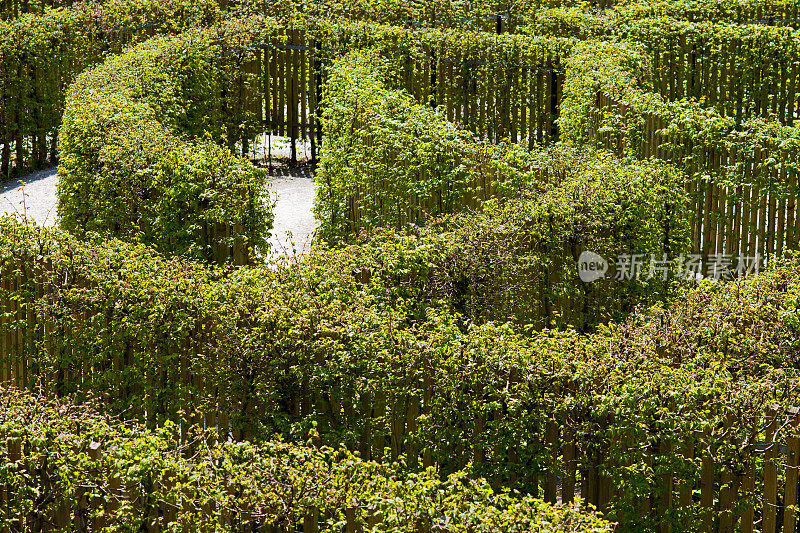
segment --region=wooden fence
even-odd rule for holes
[[[750,116],[766,116],[771,113],[781,122],[793,126],[800,110],[800,91],[797,85],[800,77],[800,62],[795,51],[781,49],[790,46],[774,36],[775,42],[770,43],[765,37],[755,45],[752,37],[748,43],[739,38],[725,38],[714,35],[709,35],[710,31],[700,31],[692,34],[691,38],[684,33],[667,34],[664,44],[650,46],[653,62],[653,82],[655,91],[671,101],[686,98],[703,99],[708,105],[715,108],[724,116],[734,117],[739,124]]]
[[[798,170],[791,165],[776,165],[768,163],[778,148],[765,145],[756,148],[754,153],[738,153],[714,146],[705,147],[701,150],[676,134],[666,134],[667,120],[655,114],[649,113],[643,117],[642,127],[632,134],[637,137],[634,155],[643,159],[654,157],[674,162],[685,169],[690,176],[698,176],[687,184],[687,191],[690,195],[692,218],[691,222],[693,253],[702,255],[704,259],[720,254],[753,257],[757,254],[763,258],[797,248],[800,243],[800,211]],[[616,116],[617,132],[598,132],[597,137],[602,146],[621,155],[625,151],[629,141],[623,133],[636,112],[630,105],[601,92],[597,96],[595,124],[599,124],[603,117]],[[800,157],[796,149],[791,152],[779,150],[785,160]],[[742,185],[730,185],[730,177],[735,177]]]
[[[559,53],[540,49],[528,55],[517,54],[512,62],[500,60],[483,49],[471,55],[449,49],[443,44],[424,45],[424,55],[386,54],[397,69],[391,78],[396,86],[408,90],[420,102],[441,108],[448,119],[456,121],[480,136],[495,141],[506,139],[531,145],[558,139],[556,123],[564,76]],[[296,160],[297,140],[310,142],[312,158],[316,158],[321,140],[320,103],[328,65],[354,46],[346,42],[318,42],[301,30],[287,30],[286,40],[278,38],[247,51],[226,49],[219,63],[237,73],[233,87],[226,87],[223,113],[230,148],[251,156],[268,155],[256,152],[252,141],[264,133],[285,136],[291,139],[292,158]],[[79,72],[101,60],[107,54],[155,33],[157,27],[149,25],[141,28],[129,28],[103,36],[94,36],[84,44],[88,51],[62,61],[45,72],[38,69],[21,69],[19,73],[2,72],[9,65],[0,59],[0,77],[24,76],[18,82],[32,88],[23,105],[20,95],[6,96],[8,104],[0,114],[0,176],[8,176],[16,169],[28,170],[38,168],[57,157],[57,130],[60,120],[60,109],[50,109],[60,104],[49,96],[37,93],[37,87],[52,86],[54,92],[63,91]]]
[[[725,533],[741,532],[784,533],[798,531],[798,460],[800,456],[800,438],[784,428],[796,428],[800,420],[797,408],[777,409],[766,412],[762,420],[763,431],[755,442],[743,446],[744,462],[740,465],[723,464],[710,453],[702,434],[676,435],[674,441],[661,440],[658,444],[631,443],[631,450],[646,448],[646,463],[655,467],[661,462],[673,464],[676,459],[701,464],[698,476],[681,471],[659,470],[659,484],[646,494],[637,494],[639,511],[642,517],[655,516],[657,524],[654,529],[662,533],[674,530],[667,517],[688,513],[699,518],[702,523],[701,531]],[[538,477],[538,488],[533,494],[549,502],[572,503],[578,497],[605,512],[623,492],[615,486],[606,469],[624,467],[613,457],[605,455],[595,447],[574,439],[571,413],[562,419],[554,419],[542,428],[541,441],[551,452],[548,464]],[[373,419],[384,416],[388,408],[394,421],[390,435],[371,431],[367,422],[360,452],[364,459],[375,457],[384,446],[391,446],[392,458],[406,453],[410,466],[436,467],[435,457],[404,443],[404,434],[415,427],[417,415],[425,414],[433,391],[422,389],[422,395],[409,396],[388,407],[384,402],[364,406],[364,417]],[[113,495],[104,505],[117,506],[124,500],[143,513],[142,503],[148,500],[145,486],[122,484],[120,480],[107,475]],[[53,524],[59,527],[75,524],[89,506],[84,490],[79,490],[73,506],[63,506],[53,515]],[[152,518],[147,531],[159,531],[160,521],[169,521],[175,506],[166,502],[152,502],[147,511]],[[32,444],[13,437],[0,444],[7,447],[11,462],[22,460]],[[207,509],[199,511],[207,517],[217,517],[221,525],[235,526],[242,517]],[[319,512],[309,508],[309,514],[295,530],[311,533],[317,531]],[[492,459],[490,449],[474,445],[471,462],[478,464]],[[101,520],[81,523],[78,530],[99,531],[105,525]],[[348,507],[346,531],[357,531],[354,510]],[[216,418],[207,420],[219,428],[228,422],[228,415],[221,411]],[[48,469],[45,465],[28,465],[30,475],[38,477]],[[95,462],[104,451],[97,444],[87,450]],[[279,525],[265,524],[266,531],[280,531]],[[512,463],[518,450],[507,450]],[[0,496],[12,499],[13,493],[0,491]],[[475,425],[486,424],[488,420],[479,420]],[[505,481],[514,484],[516,475]],[[17,379],[12,370],[11,380]],[[600,419],[599,431],[604,427]]]
[[[758,0],[747,2],[732,2],[720,9],[722,2],[716,3],[710,6],[702,4],[692,5],[684,2],[677,13],[666,10],[667,13],[678,18],[689,20],[718,20],[722,22],[749,25],[787,26],[797,28],[800,24],[800,6],[796,2],[779,0],[775,1],[765,0]]]
[[[180,423],[179,412],[191,413],[190,421],[208,428],[217,428],[221,440],[248,438],[234,420],[242,415],[256,418],[276,407],[228,394],[191,371],[191,365],[216,343],[212,316],[198,316],[196,330],[169,349],[176,364],[144,376],[153,392],[166,384],[184,393],[178,400],[145,407],[131,403],[130,394],[139,392],[125,378],[128,362],[153,355],[164,346],[136,346],[137,340],[120,338],[124,331],[106,312],[77,308],[56,328],[56,320],[41,303],[59,297],[49,264],[38,260],[5,265],[0,281],[0,293],[7,295],[0,304],[0,381],[21,388],[38,389],[44,382],[58,394],[76,390],[87,394],[101,384],[93,394],[102,400],[112,397],[130,407],[125,414],[155,427],[170,419]],[[705,434],[675,434],[657,445],[635,442],[614,444],[653,465],[674,464],[675,457],[698,462],[703,466],[694,474],[691,468],[663,471],[659,482],[645,496],[637,495],[641,513],[663,517],[687,511],[704,516],[705,531],[777,532],[781,523],[785,532],[796,531],[799,440],[791,431],[800,421],[797,409],[776,408],[765,413],[754,441],[732,443],[744,452],[744,467],[730,465],[716,459]],[[333,413],[331,421],[343,416],[357,416],[366,421],[357,440],[362,459],[381,459],[387,447],[393,460],[405,454],[410,466],[438,466],[438,452],[461,469],[465,464],[517,460],[517,448],[499,449],[486,443],[482,431],[503,420],[503,408],[478,418],[451,451],[420,449],[416,440],[408,437],[416,431],[419,415],[431,416],[437,389],[432,375],[427,375],[417,382],[409,382],[407,391],[390,400],[380,394],[362,394],[354,414],[324,395],[310,390],[306,376],[291,398],[284,398],[288,417],[300,418]],[[534,473],[511,470],[510,478],[493,481],[512,486],[519,477],[536,478],[534,493],[549,501],[571,502],[577,495],[605,510],[619,497],[632,498],[613,483],[607,471],[623,467],[617,459],[627,455],[600,448],[589,437],[575,438],[580,423],[590,422],[600,439],[612,425],[610,419],[578,411],[556,416],[533,432],[539,432],[534,445],[549,450],[547,464]],[[92,345],[97,350],[97,339],[103,339],[103,356],[79,355],[77,351]],[[59,278],[55,283],[81,287],[82,280]],[[519,372],[509,368],[508,383],[520,382]],[[18,443],[11,442],[12,457],[22,453]],[[82,505],[78,499],[74,509],[64,511],[70,516]],[[120,495],[136,499],[138,493],[129,491]],[[665,522],[659,531],[671,531]]]
[[[439,46],[423,45],[423,56],[385,52],[395,69],[389,80],[397,88],[405,89],[421,103],[440,108],[447,119],[459,123],[479,136],[493,141],[508,140],[533,144],[556,140],[558,136],[556,124],[564,77],[560,56],[552,52],[517,57],[514,63],[501,62],[484,51],[471,55]],[[303,31],[287,30],[287,41],[262,44],[242,66],[245,76],[241,81],[245,103],[241,109],[250,112],[238,122],[250,124],[235,141],[242,143],[247,153],[247,139],[267,132],[291,138],[293,147],[298,139],[308,139],[314,158],[322,138],[319,126],[320,102],[328,65],[349,49],[346,43],[310,41]]]
[[[486,201],[501,194],[506,177],[493,162],[498,157],[491,147],[487,150],[478,143],[466,150],[453,161],[452,168],[458,168],[461,179],[455,178],[449,184],[439,185],[425,195],[418,192],[399,191],[394,188],[387,188],[378,178],[372,183],[354,185],[354,193],[347,196],[347,210],[341,215],[347,220],[347,232],[355,236],[363,229],[370,227],[371,223],[365,222],[365,213],[373,220],[392,221],[382,224],[402,228],[410,224],[422,225],[431,218],[439,215],[459,212],[466,210],[478,211]],[[409,189],[430,189],[424,183],[440,183],[440,176],[431,176],[424,170],[419,170],[408,180],[422,185],[416,188],[407,182],[402,185]],[[536,182],[543,182],[565,173],[544,167],[530,168]],[[364,148],[369,151],[375,142],[373,138],[364,138]]]
[[[123,28],[110,32],[68,37],[66,41],[56,43],[46,59],[35,65],[7,59],[0,50],[0,180],[15,174],[20,175],[26,171],[41,168],[49,162],[55,163],[57,156],[57,133],[63,110],[63,100],[68,86],[80,72],[102,60],[109,53],[117,53],[129,44],[141,41],[154,35],[158,25],[153,22],[134,27]],[[27,87],[29,91],[25,95],[19,92],[19,87]]]

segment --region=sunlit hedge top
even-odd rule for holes
[[[263,250],[272,218],[262,198],[266,174],[244,159],[233,156],[216,142],[222,136],[221,101],[223,82],[217,63],[222,48],[214,44],[210,32],[197,30],[175,37],[156,37],[82,74],[70,89],[60,133],[62,158],[59,167],[58,206],[62,227],[82,236],[88,232],[108,233],[149,243],[168,253],[188,253],[195,257],[211,259],[215,256],[209,235],[219,227],[240,227],[228,244],[243,244],[255,251]]]
[[[758,415],[773,404],[797,405],[800,271],[795,260],[742,283],[703,283],[650,310],[642,310],[623,323],[585,335],[571,331],[519,332],[511,325],[469,319],[455,311],[460,293],[485,281],[486,274],[474,267],[488,257],[502,263],[508,254],[485,255],[484,234],[462,227],[479,244],[459,246],[455,236],[380,232],[367,243],[340,249],[315,249],[307,259],[276,268],[243,268],[228,272],[180,258],[163,258],[146,248],[113,240],[93,243],[79,241],[58,230],[37,230],[0,218],[0,274],[17,268],[44,279],[45,295],[30,283],[0,284],[0,297],[23,304],[18,322],[2,322],[0,331],[44,331],[31,325],[44,316],[52,337],[27,353],[30,384],[47,393],[69,392],[103,401],[106,410],[159,425],[182,421],[185,427],[204,413],[227,412],[236,438],[283,437],[287,440],[359,450],[363,457],[395,462],[419,472],[427,457],[445,475],[471,467],[473,476],[485,476],[491,483],[533,492],[547,472],[562,472],[563,464],[551,466],[561,444],[544,439],[546,425],[558,422],[584,444],[580,465],[586,466],[591,453],[617,459],[602,466],[619,490],[609,516],[641,531],[658,519],[658,510],[643,515],[637,502],[658,490],[665,471],[699,475],[703,457],[672,454],[652,469],[654,451],[662,441],[678,446],[692,437],[698,450],[713,449],[716,465],[740,465],[753,457],[739,447],[764,429]],[[0,410],[0,423],[34,433],[33,409]],[[674,517],[675,530],[692,531],[705,512],[698,501],[689,513]],[[395,415],[416,402],[420,408],[398,427]],[[53,269],[46,272],[31,268],[43,255]],[[62,375],[81,376],[59,388]],[[108,450],[111,439],[94,438]]]
[[[590,40],[577,46],[566,64],[566,77],[559,121],[564,141],[593,144],[596,133],[623,134],[624,144],[622,153],[636,155],[642,139],[641,131],[647,115],[661,117],[663,121],[663,150],[674,163],[688,171],[690,177],[705,176],[710,173],[704,163],[714,151],[749,155],[752,160],[758,150],[767,150],[771,156],[763,161],[758,172],[747,175],[742,164],[723,166],[713,170],[709,177],[729,183],[765,185],[782,188],[795,195],[793,183],[774,183],[772,175],[779,169],[797,169],[796,151],[800,145],[800,128],[783,125],[773,118],[751,117],[738,124],[735,116],[725,115],[692,98],[671,101],[654,91],[651,64],[647,50],[640,44],[602,40]],[[623,118],[616,110],[599,108],[598,97],[600,91],[626,104],[628,110]]]
[[[63,506],[70,510],[90,486],[91,493],[81,515],[87,524],[107,524],[106,531],[132,531],[144,528],[155,519],[163,528],[240,531],[266,523],[289,529],[310,518],[319,522],[319,531],[342,531],[344,525],[365,527],[369,518],[368,531],[482,531],[603,533],[612,531],[611,525],[592,512],[551,505],[529,497],[517,498],[492,490],[485,481],[459,473],[442,480],[432,470],[419,474],[396,473],[393,468],[363,461],[348,451],[290,445],[278,441],[259,444],[225,443],[209,446],[199,439],[190,451],[175,438],[175,428],[169,425],[158,431],[123,425],[87,407],[47,399],[3,388],[0,395],[0,474],[11,497],[0,510],[0,524],[8,524],[25,516],[25,525],[34,530],[53,518]],[[25,450],[24,461],[8,453],[17,446]],[[115,479],[126,489],[127,498],[112,487]]]

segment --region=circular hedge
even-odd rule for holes
[[[264,251],[272,221],[271,209],[265,201],[266,173],[245,159],[233,155],[217,141],[223,138],[222,99],[225,82],[219,59],[222,53],[209,31],[194,30],[178,36],[153,38],[81,74],[68,91],[64,116],[59,134],[61,153],[59,168],[58,207],[61,226],[81,237],[93,231],[151,244],[166,254],[187,254],[201,259],[225,261],[233,250],[247,251],[251,256]]]

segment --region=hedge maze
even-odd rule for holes
[[[0,531],[523,531],[784,532],[798,531],[800,432],[800,207],[799,196],[800,28],[797,0],[558,2],[404,2],[137,0],[61,3],[10,0],[0,3],[0,174],[9,180],[57,163],[59,228],[39,228],[29,220],[0,217]],[[271,136],[287,137],[296,160],[299,142],[309,143],[315,169],[317,237],[306,256],[267,259],[272,215],[261,158]]]

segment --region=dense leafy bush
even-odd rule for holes
[[[707,0],[700,2],[689,0],[633,0],[619,3],[617,10],[624,19],[631,20],[666,16],[681,20],[706,21],[759,25],[783,25],[796,26],[798,22],[798,3],[793,0]]]
[[[664,299],[672,282],[654,270],[650,260],[675,262],[690,250],[687,196],[683,189],[684,174],[660,163],[621,161],[606,153],[585,152],[581,154],[561,149],[558,155],[570,157],[574,166],[550,181],[533,181],[514,196],[490,200],[479,214],[457,215],[449,223],[454,229],[448,233],[448,268],[452,276],[450,282],[464,288],[455,302],[457,310],[469,316],[508,320],[544,327],[554,324],[587,330],[610,319],[626,316],[635,306]],[[592,283],[582,283],[578,276],[579,258],[583,251],[591,251],[608,260],[610,270],[605,277]],[[628,280],[624,261],[625,255],[643,257],[640,278]]]
[[[649,513],[636,505],[643,498],[660,495],[663,472],[678,472],[681,479],[694,480],[702,466],[700,450],[711,449],[714,468],[721,474],[762,459],[742,451],[764,425],[760,416],[773,404],[792,405],[797,403],[798,267],[793,261],[745,282],[701,284],[652,310],[638,312],[625,323],[584,336],[572,331],[523,334],[508,325],[464,319],[435,295],[435,279],[442,279],[440,245],[434,240],[386,233],[367,245],[314,252],[308,259],[273,269],[250,268],[227,272],[177,259],[163,259],[144,248],[117,242],[89,244],[58,233],[42,233],[4,222],[3,271],[20,270],[27,276],[10,293],[20,305],[6,314],[0,331],[8,367],[25,360],[27,387],[100,399],[108,410],[147,422],[152,427],[173,423],[219,425],[225,437],[230,422],[235,437],[258,440],[278,434],[291,441],[314,442],[360,451],[362,457],[395,462],[403,456],[411,471],[434,465],[445,475],[468,467],[494,485],[512,486],[536,495],[550,475],[566,480],[572,466],[610,478],[617,491],[613,502],[601,502],[611,518],[632,527],[649,529],[667,519],[680,529],[694,529],[706,512],[696,503],[671,516],[655,505]],[[578,447],[575,464],[553,460],[573,438]],[[674,450],[690,444],[699,455],[665,454],[662,445]],[[31,258],[44,253],[47,269],[35,271]],[[46,329],[30,326],[32,319],[48,325]]]
[[[323,130],[327,141],[318,173],[316,215],[323,225],[323,233],[332,238],[344,236],[366,226],[387,226],[399,229],[406,223],[423,223],[429,216],[460,209],[479,171],[480,149],[468,133],[460,130],[430,107],[419,104],[406,92],[388,89],[384,82],[385,74],[374,54],[352,53],[333,65],[325,91]]]
[[[224,260],[228,257],[220,248],[249,248],[252,254],[263,250],[272,218],[264,202],[265,172],[243,159],[233,156],[213,141],[221,136],[220,100],[222,84],[216,63],[221,49],[213,44],[209,32],[197,31],[170,38],[154,38],[82,74],[70,89],[60,133],[62,158],[59,167],[59,214],[62,227],[81,236],[91,232],[108,233],[131,239],[139,239],[169,253],[187,253],[198,258]]]
[[[577,281],[577,260],[583,250],[591,250],[611,260],[624,253],[672,260],[689,251],[687,202],[683,174],[657,163],[620,162],[607,155],[568,149],[532,152],[513,146],[490,147],[473,139],[432,110],[417,103],[405,92],[387,89],[382,80],[382,68],[375,56],[350,55],[334,65],[327,89],[324,122],[327,145],[321,161],[316,209],[326,235],[335,242],[366,228],[380,226],[397,228],[426,222],[431,216],[482,207],[482,215],[469,214],[449,220],[447,240],[451,297],[458,311],[472,317],[499,318],[547,325],[552,321],[584,328],[631,309],[633,305],[665,293],[665,283],[653,280],[616,283],[611,279],[591,286]],[[483,205],[492,195],[502,199]]]
[[[800,129],[783,125],[777,121],[754,117],[737,125],[734,115],[725,116],[693,99],[670,101],[653,91],[652,71],[644,49],[636,44],[600,41],[589,41],[577,47],[568,62],[560,122],[565,141],[603,145],[602,136],[619,136],[618,153],[644,157],[646,145],[653,146],[653,139],[645,139],[644,126],[649,117],[658,116],[664,125],[658,129],[658,148],[664,157],[686,171],[691,181],[706,183],[760,187],[782,195],[795,194],[796,189],[786,174],[796,172]],[[622,102],[628,108],[623,117],[618,109],[601,107],[597,96],[602,92]],[[731,155],[730,160],[720,165],[720,154]],[[770,157],[756,157],[763,152]]]
[[[156,527],[183,530],[249,531],[256,527],[294,528],[304,524],[315,531],[341,531],[344,526],[372,531],[477,531],[602,532],[611,531],[611,525],[590,511],[547,504],[529,497],[517,498],[491,489],[485,482],[457,473],[441,481],[433,471],[407,475],[393,468],[363,461],[344,450],[295,446],[277,441],[259,444],[222,442],[208,446],[201,439],[180,442],[171,426],[152,432],[139,427],[123,425],[91,409],[3,388],[0,397],[0,476],[4,481],[5,500],[0,512],[0,524],[13,530],[34,530],[49,524],[58,528],[76,524],[82,528],[104,527],[106,531],[137,531]]]

